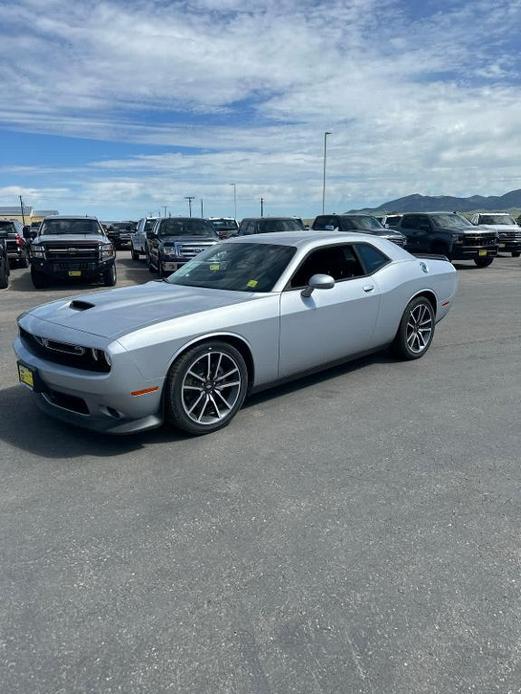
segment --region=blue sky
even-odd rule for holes
[[[16,204],[19,193],[34,207],[56,208],[65,213],[92,213],[104,218],[136,218],[165,206],[174,214],[186,213],[185,194],[204,199],[207,215],[227,215],[233,213],[232,181],[237,183],[239,217],[258,212],[260,196],[264,196],[266,213],[314,216],[321,208],[322,132],[330,129],[327,206],[332,212],[374,204],[409,193],[469,195],[502,193],[521,186],[521,130],[519,124],[521,0],[448,0],[416,2],[401,0],[199,0],[166,1],[0,0],[0,82],[4,97],[0,105],[0,205]]]

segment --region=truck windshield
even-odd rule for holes
[[[434,224],[440,228],[457,229],[455,230],[463,229],[465,230],[469,227],[473,226],[466,218],[462,217],[457,214],[439,214],[435,215],[432,215],[431,218]]]
[[[262,233],[296,231],[302,231],[304,227],[302,221],[298,219],[267,219],[259,222],[259,232]]]
[[[83,219],[50,219],[43,222],[39,235],[54,235],[77,234],[94,234],[99,235],[103,233],[97,221],[90,219]]]
[[[349,217],[342,217],[342,230],[359,230],[380,232],[385,229],[385,228],[376,217],[368,216],[353,216]]]
[[[272,244],[250,243],[221,243],[199,254],[170,276],[166,281],[172,284],[232,291],[255,292],[270,292],[296,251],[295,247]]]
[[[238,225],[236,221],[232,219],[212,219],[211,221],[216,230],[221,231],[234,231],[238,230]]]
[[[161,221],[160,227],[158,233],[159,236],[194,236],[209,237],[214,239],[218,238],[213,226],[211,223],[205,220],[193,219],[179,219],[169,218]]]
[[[479,215],[479,223],[486,225],[516,225],[514,219],[509,215]]]
[[[0,237],[1,237],[5,238],[8,234],[12,233],[16,233],[16,229],[15,225],[11,222],[7,221],[0,221]]]

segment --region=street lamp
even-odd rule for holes
[[[234,183],[229,184],[233,187],[234,191],[234,218],[236,221],[237,217],[237,185],[238,184]]]
[[[325,209],[326,185],[326,172],[327,150],[327,137],[333,133],[326,131],[324,134],[324,142],[323,165],[323,181],[322,204],[322,212],[324,215]]]

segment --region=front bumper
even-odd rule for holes
[[[31,265],[34,270],[53,278],[60,279],[70,279],[74,277],[90,280],[98,277],[111,268],[115,261],[115,257],[104,260],[96,261],[79,261],[63,259],[62,261],[52,261],[44,259],[35,258],[31,258]],[[69,275],[70,272],[81,272],[81,275]]]
[[[18,336],[13,345],[18,361],[36,371],[35,390],[31,392],[39,408],[59,420],[95,431],[117,434],[127,434],[158,427],[163,423],[162,399],[162,381],[147,382],[142,376],[129,353],[122,351],[114,357],[112,370],[108,373],[89,372],[46,361],[32,353]],[[159,386],[157,391],[141,396],[132,396],[131,392],[141,390],[151,386]]]
[[[499,248],[501,251],[514,252],[521,252],[521,241],[505,241],[499,240]]]
[[[482,257],[497,257],[498,249],[497,245],[493,246],[483,246],[481,247],[477,246],[453,245],[451,256],[451,260],[470,260]]]

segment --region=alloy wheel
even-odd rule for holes
[[[432,335],[433,325],[433,316],[429,306],[423,302],[415,306],[410,312],[406,328],[406,339],[409,349],[415,354],[420,354],[428,347]]]

